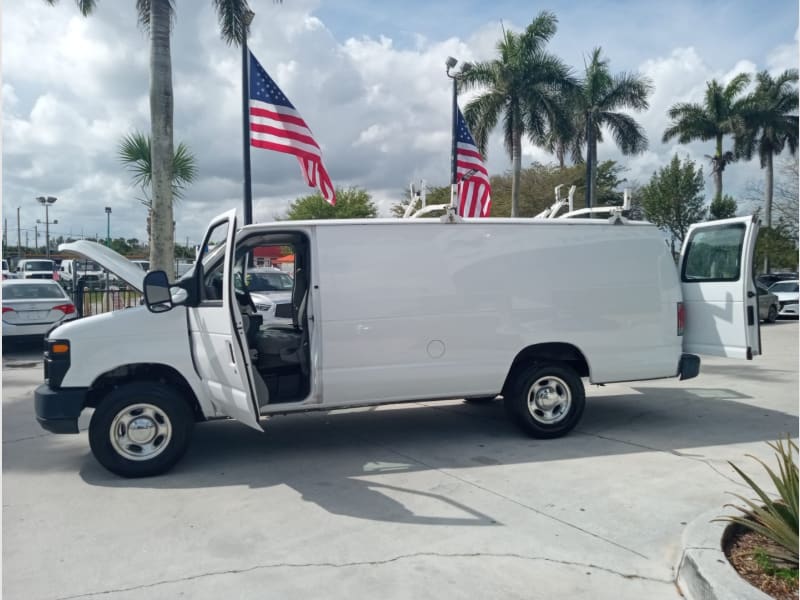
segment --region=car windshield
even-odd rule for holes
[[[293,287],[293,280],[288,274],[281,272],[269,272],[265,273],[251,272],[247,274],[247,287],[249,292],[284,291],[291,291]]]
[[[65,298],[65,294],[59,284],[55,283],[27,283],[15,285],[3,285],[3,298],[7,300],[18,299],[60,299]]]
[[[798,282],[786,281],[788,282],[783,282],[775,283],[770,289],[771,292],[798,292],[799,286]]]
[[[76,261],[76,269],[80,271],[100,271],[101,269],[97,264],[92,261],[86,260],[82,260],[80,261]]]
[[[43,260],[41,261],[34,261],[26,262],[24,266],[24,270],[29,271],[53,271],[53,265],[52,261]]]

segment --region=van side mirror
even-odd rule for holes
[[[148,310],[155,313],[166,312],[172,309],[173,305],[170,290],[169,281],[165,272],[160,270],[158,271],[151,271],[146,274],[144,280],[144,300]]]

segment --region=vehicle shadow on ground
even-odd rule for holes
[[[437,486],[425,492],[418,489],[426,471],[445,473],[458,486],[461,470],[487,466],[522,464],[657,451],[692,457],[701,456],[704,447],[772,440],[797,429],[797,416],[741,402],[748,397],[729,389],[689,388],[638,388],[642,393],[590,397],[583,420],[576,431],[567,437],[553,440],[537,440],[526,437],[507,420],[501,401],[478,405],[458,403],[429,403],[276,417],[264,422],[265,433],[256,432],[232,420],[198,425],[188,453],[172,472],[159,477],[134,480],[121,479],[103,470],[84,447],[71,442],[67,452],[60,436],[45,436],[35,442],[47,445],[44,451],[25,453],[19,446],[5,447],[4,471],[77,471],[88,485],[124,489],[197,489],[244,485],[253,489],[286,486],[330,513],[368,519],[434,525],[496,525],[492,518],[448,497],[448,491]],[[417,505],[432,509],[423,511],[406,508]],[[391,486],[383,475],[392,473]]]

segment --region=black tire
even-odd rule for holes
[[[91,419],[89,429],[89,441],[92,452],[100,464],[110,471],[120,476],[132,478],[159,475],[173,467],[187,450],[194,424],[194,417],[189,405],[174,388],[157,382],[136,382],[123,385],[114,389],[98,405]],[[136,444],[128,435],[130,431],[139,432],[138,436],[147,435],[150,431],[154,437],[148,443]],[[127,427],[136,422],[138,427]],[[153,458],[146,458],[149,452]],[[140,453],[138,458],[131,458]]]
[[[510,392],[505,396],[505,407],[513,422],[532,437],[543,439],[556,438],[566,435],[577,425],[583,413],[585,405],[585,393],[583,384],[577,373],[570,367],[561,363],[539,363],[519,371],[510,385]],[[548,397],[554,393],[556,397],[550,413],[537,407],[536,399],[546,403]],[[534,387],[538,387],[542,395],[534,395],[533,406],[529,407],[529,397],[534,391]]]
[[[493,401],[497,398],[497,394],[492,396],[474,397],[468,398],[464,398],[464,402],[472,404],[486,404]]]
[[[779,312],[776,306],[774,304],[769,307],[768,315],[766,321],[770,323],[774,323],[777,321]]]

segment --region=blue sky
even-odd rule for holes
[[[584,58],[594,46],[602,46],[613,71],[636,71],[651,78],[656,87],[648,111],[635,115],[651,140],[647,153],[626,158],[610,143],[601,144],[598,158],[619,160],[629,179],[643,183],[676,152],[705,166],[707,195],[712,187],[704,155],[711,151],[707,144],[661,144],[668,107],[679,101],[700,101],[706,82],[713,77],[725,80],[740,72],[797,68],[798,4],[790,1],[552,2],[546,5],[520,1],[369,2],[353,0],[251,0],[255,13],[250,48],[305,118],[321,145],[328,170],[336,186],[361,186],[371,193],[385,215],[414,179],[441,186],[449,179],[450,80],[445,76],[444,61],[449,54],[463,61],[491,59],[502,26],[519,31],[544,8],[556,13],[560,26],[548,48],[581,73]],[[20,206],[22,229],[31,232],[41,210],[33,198],[43,194],[60,198],[50,217],[60,219],[55,234],[92,235],[105,232],[105,206],[112,206],[112,235],[145,238],[145,210],[115,154],[120,138],[134,130],[148,131],[148,41],[137,24],[133,0],[99,0],[95,15],[82,19],[71,0],[63,0],[54,8],[39,0],[4,3],[2,40],[3,156],[3,216],[9,219],[10,242],[15,243],[16,207]],[[195,241],[213,214],[241,204],[240,52],[220,40],[211,0],[176,0],[177,14],[172,41],[173,83],[175,91],[175,140],[187,143],[197,156],[201,175],[176,208],[177,239]],[[253,150],[255,218],[268,221],[283,213],[291,200],[309,193],[293,157]],[[757,162],[735,164],[725,172],[725,191],[741,197],[764,177]],[[499,174],[511,166],[498,133],[491,138],[486,159],[490,172]],[[526,143],[522,162],[554,160],[544,151]]]

